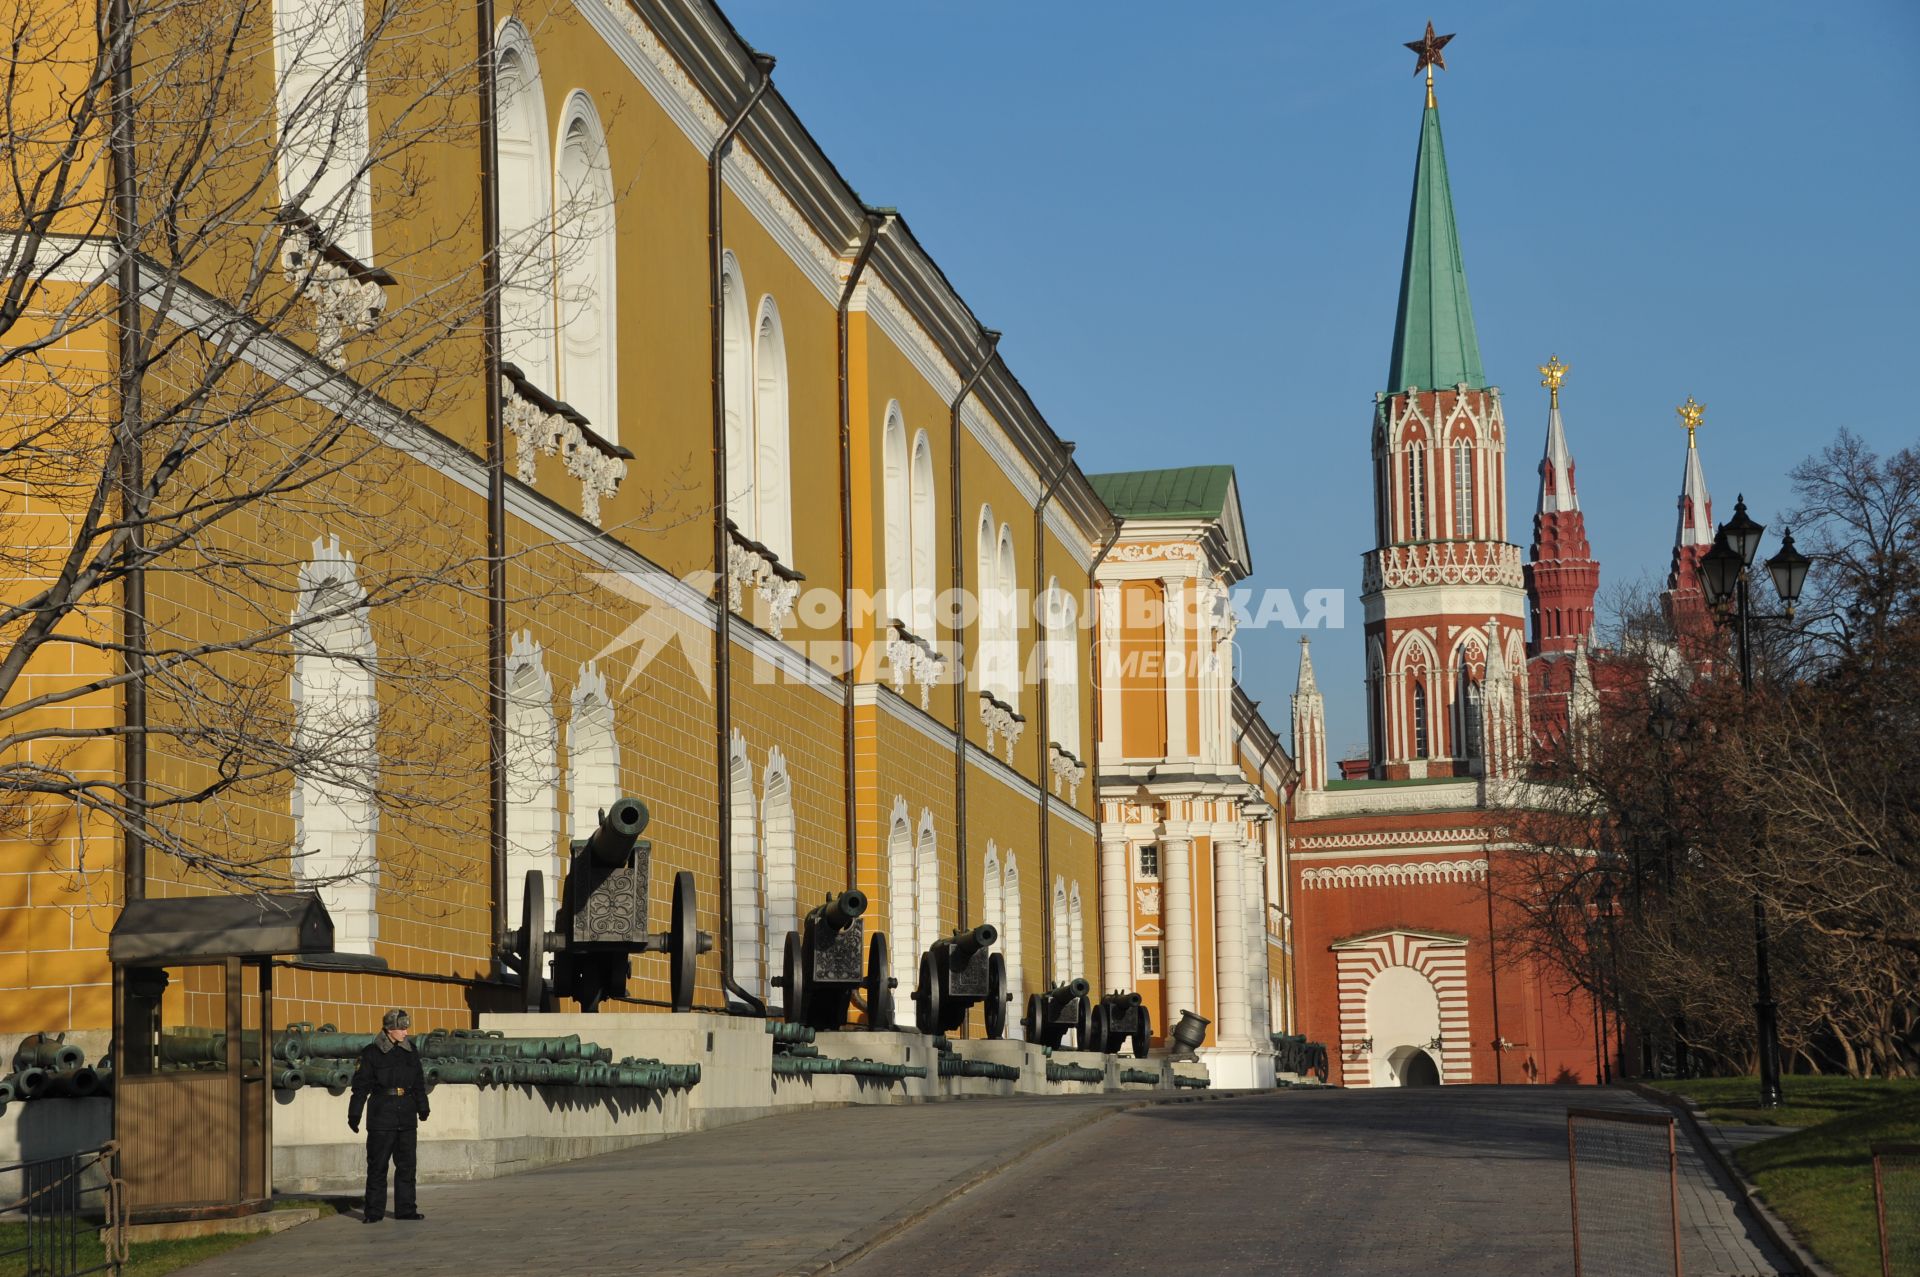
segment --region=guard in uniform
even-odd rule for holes
[[[411,1021],[407,1011],[396,1009],[385,1012],[381,1033],[361,1052],[353,1079],[349,1113],[349,1128],[357,1133],[364,1113],[367,1121],[367,1163],[363,1223],[380,1221],[386,1214],[388,1161],[394,1164],[394,1218],[417,1221],[425,1217],[417,1210],[415,1177],[417,1125],[429,1116],[426,1082],[418,1053],[408,1038]]]

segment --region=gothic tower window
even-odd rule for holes
[[[1414,756],[1423,759],[1429,757],[1428,712],[1426,689],[1423,683],[1415,682],[1413,695],[1414,709]]]
[[[1454,537],[1461,539],[1471,538],[1474,533],[1474,462],[1472,449],[1464,442],[1453,448],[1453,485]]]
[[[1417,441],[1408,452],[1409,521],[1409,540],[1424,540],[1426,536],[1424,453],[1422,446]]]

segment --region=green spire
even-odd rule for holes
[[[1396,393],[1411,385],[1426,389],[1447,389],[1463,382],[1476,389],[1486,386],[1471,309],[1450,192],[1438,112],[1429,99],[1423,117],[1392,356],[1386,391]]]

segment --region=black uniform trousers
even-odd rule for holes
[[[416,1169],[417,1125],[411,1123],[399,1129],[369,1129],[367,1140],[367,1166],[364,1201],[364,1213],[368,1219],[384,1217],[386,1211],[388,1164],[391,1159],[394,1175],[394,1214],[403,1216],[416,1212]]]

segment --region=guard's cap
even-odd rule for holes
[[[411,1030],[411,1018],[408,1012],[402,1009],[395,1008],[387,1011],[383,1016],[382,1027],[383,1031],[397,1029]]]

